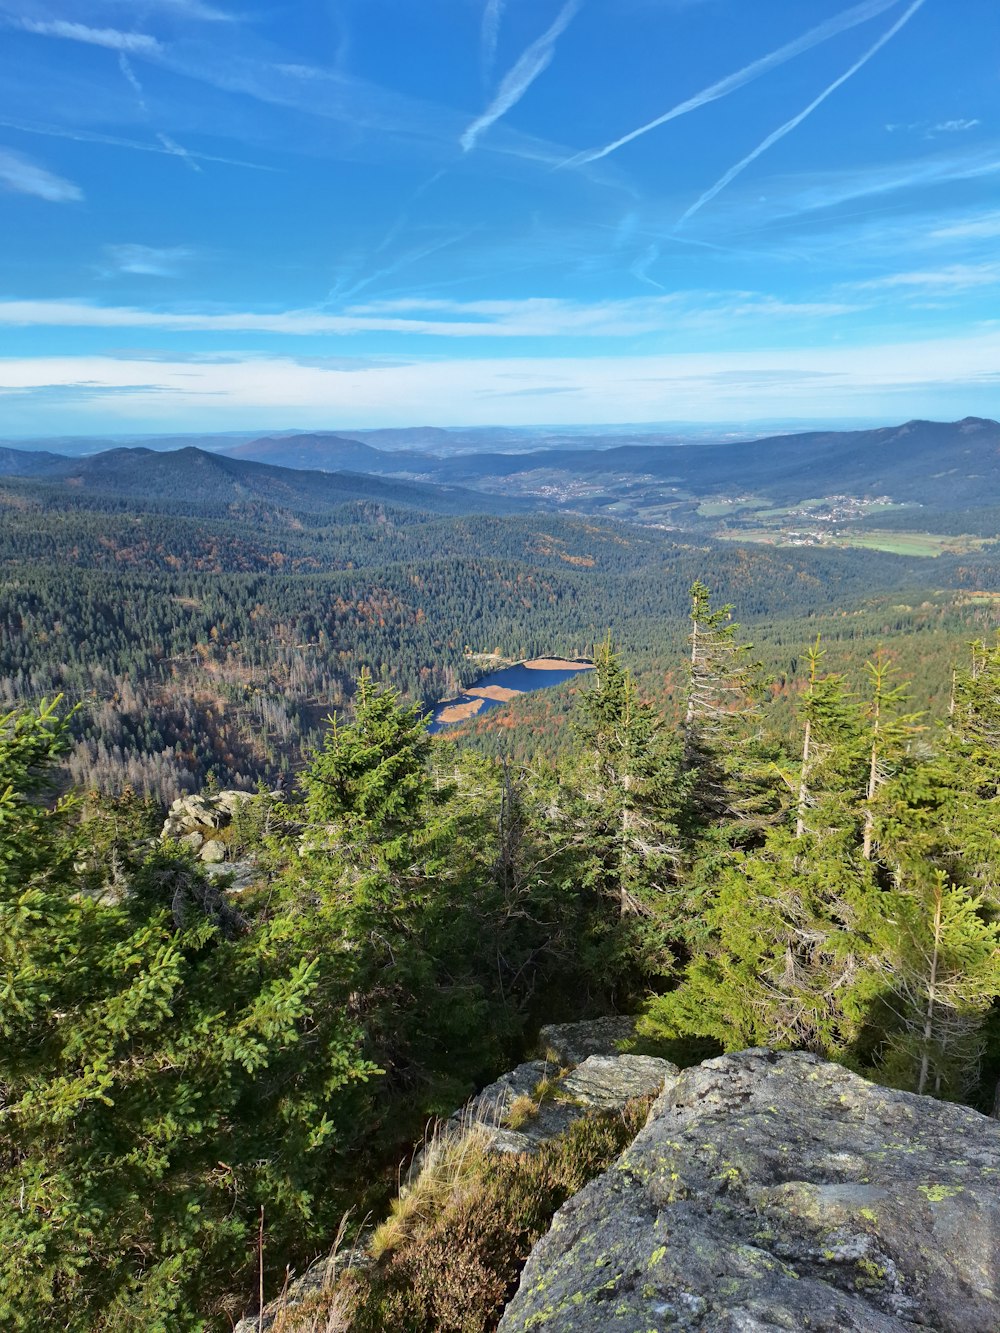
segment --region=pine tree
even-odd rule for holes
[[[1000,633],[992,646],[976,640],[970,647],[970,665],[955,673],[953,702],[943,749],[945,761],[953,771],[951,808],[946,818],[954,842],[960,850],[966,877],[996,910],[1000,911],[1000,854],[997,849],[996,831],[1000,820]]]
[[[358,682],[353,723],[347,726],[332,718],[322,747],[303,776],[308,815],[313,826],[329,825],[339,838],[359,836],[361,845],[377,851],[383,862],[405,854],[405,836],[418,825],[427,792],[427,766],[431,745],[426,720],[419,705],[402,705],[395,690],[377,688],[368,672],[363,672]]]

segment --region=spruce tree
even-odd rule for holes
[[[668,929],[669,906],[682,856],[677,819],[687,785],[681,770],[679,748],[650,704],[640,698],[631,672],[624,667],[609,635],[596,649],[593,685],[579,696],[578,731],[590,776],[587,792],[593,818],[588,834],[600,863],[600,875],[607,894],[616,901],[621,915],[658,916]]]
[[[81,844],[70,821],[71,801],[50,801],[45,782],[68,736],[54,704],[0,718],[0,1194],[0,1324],[25,1333],[64,1329],[68,1317],[79,1330],[197,1328],[240,1309],[253,1267],[260,1208],[264,1206],[275,1259],[315,1243],[344,1205],[336,1164],[346,1148],[359,1146],[373,1065],[361,1054],[359,1030],[350,1013],[351,965],[312,947],[299,921],[276,914],[229,937],[204,913],[192,909],[181,926],[162,899],[187,883],[191,907],[210,900],[198,887],[201,873],[190,858],[158,848],[128,878],[114,902],[93,899],[75,868]]]
[[[917,1092],[962,1099],[977,1088],[985,1043],[984,1026],[986,1015],[1000,994],[1000,924],[977,897],[949,881],[945,871],[923,867],[887,894],[879,922],[875,923],[876,941],[889,994],[884,1000],[889,1011],[886,1051],[880,1063],[882,1076]]]
[[[738,842],[750,839],[775,814],[778,804],[771,754],[763,743],[758,724],[763,683],[761,663],[753,658],[753,644],[741,641],[730,604],[714,609],[710,590],[699,580],[691,586],[688,680],[683,730],[684,762],[691,779],[688,821],[691,834],[712,830]]]

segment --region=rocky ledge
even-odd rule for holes
[[[565,1204],[527,1262],[518,1292],[501,1320],[500,1333],[663,1333],[689,1329],[710,1333],[763,1333],[778,1329],[830,1333],[899,1333],[930,1328],[945,1333],[996,1333],[1000,1323],[1000,1125],[968,1109],[880,1087],[809,1055],[752,1050],[719,1058],[668,1078],[646,1126],[616,1165]]]

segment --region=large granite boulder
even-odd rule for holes
[[[809,1330],[813,1333],[899,1333],[928,1328],[945,1333],[996,1333],[1000,1324],[1000,1125],[968,1109],[873,1085],[842,1068],[807,1055],[754,1050],[721,1057],[668,1079],[645,1128],[615,1166],[564,1205],[528,1260],[518,1292],[502,1318],[500,1333],[664,1333],[669,1329],[721,1333]]]

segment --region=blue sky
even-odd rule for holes
[[[1000,416],[1000,7],[995,0],[266,0],[0,0],[0,435],[436,424],[616,422]]]

